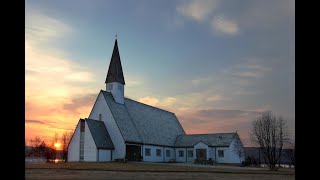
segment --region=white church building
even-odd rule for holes
[[[124,97],[124,87],[125,83],[118,47],[117,39],[116,39],[106,79],[106,90],[100,91],[88,118],[79,120],[68,147],[68,161],[114,161],[119,159],[131,161],[162,162],[174,161],[179,162],[193,162],[196,160],[208,160],[219,163],[239,163],[244,161],[244,148],[237,133],[188,134],[187,135],[174,113],[159,108],[144,104],[128,98]]]

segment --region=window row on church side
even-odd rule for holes
[[[151,148],[145,148],[145,156],[151,156]],[[161,157],[162,155],[162,150],[160,149],[156,149],[156,156]],[[166,157],[171,157],[171,151],[169,150],[164,151],[166,152]]]

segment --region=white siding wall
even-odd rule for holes
[[[166,158],[165,157],[165,147],[161,146],[144,145],[143,146],[143,152],[142,150],[143,161],[150,162],[164,162]],[[151,155],[149,156],[145,156],[145,150],[146,148],[150,148],[151,152]],[[157,156],[156,153],[156,149],[161,149],[161,156]]]
[[[99,149],[98,150],[98,156],[99,160],[97,161],[101,162],[106,161],[111,161],[111,150]]]
[[[229,156],[229,147],[216,147],[216,154],[217,162],[220,163],[230,163],[229,158],[230,154]],[[219,157],[219,153],[217,152],[220,150],[224,150],[224,157]]]
[[[242,152],[242,154],[244,154],[244,149],[241,143],[237,143],[236,141],[240,142],[238,138],[233,138],[235,139],[231,142],[230,147],[229,149],[228,147],[229,153],[229,163],[242,163],[240,162],[245,161],[244,156],[242,156],[240,159],[238,152],[237,154],[238,149],[236,149],[236,145],[237,146],[239,145]]]
[[[217,156],[217,162],[220,163],[239,163],[245,160],[244,157],[245,156],[241,157],[241,161],[240,160],[239,156],[238,156],[237,152],[234,151],[235,147],[235,141],[237,141],[237,138],[235,138],[231,143],[229,147],[217,147],[217,152],[216,150]],[[219,157],[218,152],[218,150],[224,150],[224,157]],[[240,148],[244,151],[242,144],[239,145],[241,146]]]
[[[194,145],[194,149],[195,159],[196,157],[196,149],[206,149],[206,154],[207,160],[211,157],[209,153],[210,153],[208,145],[202,142],[200,142]]]
[[[167,162],[171,160],[171,159],[174,160],[175,160],[175,152],[174,148],[166,147],[164,147],[164,151],[165,161]],[[170,155],[168,158],[166,155],[166,150],[170,150]]]
[[[186,162],[186,157],[187,153],[186,155],[187,151],[186,153],[186,148],[177,148],[175,149],[176,155],[175,153],[176,157],[176,161],[179,162]],[[182,150],[184,152],[183,157],[179,157],[179,151]]]
[[[89,128],[86,121],[85,122],[85,128],[84,145],[84,161],[97,161],[97,149],[93,138]]]
[[[80,139],[80,121],[78,121],[78,123],[76,127],[75,131],[68,147],[68,161],[79,161],[79,155]]]
[[[216,148],[214,147],[209,147],[209,158],[212,158],[213,161],[216,162],[216,156],[215,158]]]
[[[186,157],[187,155],[187,162],[194,162],[195,156],[196,155],[195,152],[194,148],[187,148]],[[191,157],[188,156],[188,152],[189,150],[193,151],[193,156]]]
[[[107,86],[107,92],[111,92],[114,98],[117,103],[124,104],[124,85],[120,83],[116,82],[111,82],[113,83],[107,83],[106,88]],[[108,86],[110,86],[108,85],[112,84],[112,89],[110,90]]]
[[[100,92],[98,96],[95,104],[89,116],[90,120],[91,119],[99,120],[99,116],[100,112],[102,115],[102,119],[104,122],[106,126],[108,132],[115,147],[114,153],[112,155],[113,160],[120,158],[124,159],[125,157],[125,144],[124,140],[116,123],[106,102],[104,97],[103,96],[102,92]]]

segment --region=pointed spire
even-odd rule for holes
[[[105,83],[117,82],[122,84],[125,85],[125,81],[124,79],[122,67],[121,63],[120,58],[118,47],[117,38],[117,34],[116,37],[113,52],[109,66],[108,72]]]

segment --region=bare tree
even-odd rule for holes
[[[57,143],[58,141],[59,143],[59,137],[58,133],[55,133],[54,137],[53,138],[53,144]]]
[[[287,149],[285,153],[286,157],[289,159],[290,163],[289,165],[291,169],[292,164],[294,167],[295,165],[295,142],[293,141],[289,141],[287,144]]]
[[[41,140],[40,137],[36,136],[34,139],[30,139],[30,143],[32,147],[37,147],[41,144]]]
[[[281,154],[284,143],[288,140],[288,130],[285,121],[281,117],[277,118],[270,112],[272,111],[268,111],[261,114],[257,119],[253,120],[251,129],[249,134],[252,142],[257,145],[258,145],[263,157],[265,162],[268,166],[270,170],[277,170],[280,166],[281,159]]]
[[[61,156],[62,158],[66,163],[67,159],[68,149],[67,149],[72,136],[72,132],[65,132],[62,134],[61,141]]]
[[[41,157],[41,155],[40,148],[39,148],[41,144],[41,140],[40,137],[36,136],[34,139],[30,139],[31,149],[31,155],[37,157]]]
[[[45,157],[46,156],[47,146],[44,141],[42,141],[39,147],[39,150],[41,157]]]
[[[46,157],[48,161],[49,154],[48,156],[49,149],[49,145],[48,147],[45,142],[40,139],[40,137],[36,136],[35,138],[30,140],[31,146],[31,148],[30,155],[36,157]]]
[[[57,160],[57,151],[58,153],[57,149],[56,144],[57,143],[59,142],[59,138],[58,133],[55,133],[55,134],[52,139],[52,141],[48,147],[49,147],[49,152],[50,156],[54,156],[52,157],[50,158],[55,160],[56,158]]]
[[[242,159],[244,156],[244,148],[242,144],[239,136],[237,132],[236,135],[235,140],[233,146],[234,146],[233,148],[233,152],[237,154],[239,158],[240,162],[241,165],[242,163]]]

